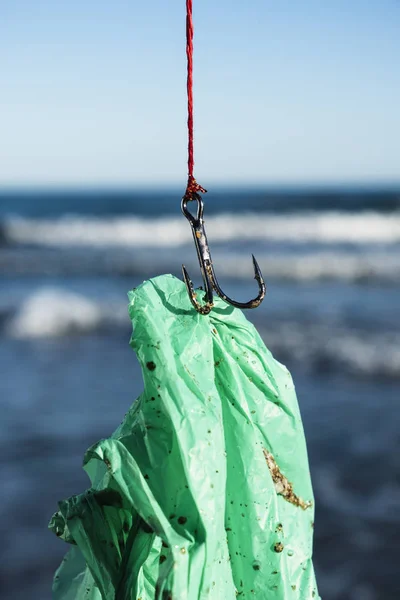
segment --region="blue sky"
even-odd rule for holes
[[[196,177],[206,187],[216,183],[308,183],[385,182],[400,181],[400,2],[396,0],[240,0],[195,0],[195,79]],[[0,13],[0,185],[92,185],[183,184],[186,178],[185,0],[157,0],[138,3],[132,0],[1,0]]]

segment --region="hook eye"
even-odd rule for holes
[[[203,201],[200,195],[196,193],[194,193],[191,199],[185,196],[182,198],[181,209],[185,217],[193,224],[195,224],[201,221],[203,217],[203,212],[204,208]],[[197,202],[197,213],[195,217],[189,210],[187,204],[193,201]]]

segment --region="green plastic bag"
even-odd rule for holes
[[[169,274],[145,282],[129,294],[129,310],[133,325],[132,344],[143,370],[144,390],[114,434],[91,447],[84,456],[84,468],[91,479],[91,489],[62,502],[49,527],[72,546],[55,575],[53,587],[53,600],[172,600],[301,599],[319,598],[312,564],[313,498],[303,430],[292,379],[287,369],[275,360],[242,312],[216,298],[215,309],[207,316],[198,315],[191,306],[184,284]]]

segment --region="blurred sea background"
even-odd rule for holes
[[[260,189],[220,190],[207,194],[205,218],[216,271],[223,289],[234,298],[246,300],[257,291],[252,276],[251,251],[257,257],[267,282],[268,294],[260,308],[246,313],[278,360],[292,370],[304,421],[316,498],[315,561],[321,595],[326,599],[373,600],[398,598],[399,475],[400,307],[400,189]],[[43,600],[50,598],[51,577],[67,546],[45,529],[58,500],[84,490],[89,482],[80,467],[85,448],[114,430],[143,386],[137,359],[128,346],[131,328],[127,312],[127,292],[147,278],[168,272],[179,276],[183,259],[197,285],[202,283],[189,226],[179,209],[179,189],[166,191],[16,192],[0,194],[1,243],[0,250],[0,360],[3,372],[0,384],[2,415],[0,428],[2,499],[2,571],[5,598],[31,598]]]
[[[235,299],[248,300],[256,293],[250,254],[257,256],[269,291],[261,308],[246,313],[276,357],[292,371],[304,422],[316,502],[314,561],[322,600],[399,600],[400,485],[400,3],[396,0],[336,2],[276,0],[194,0],[195,46],[194,71],[196,179],[210,191],[204,197],[206,226],[217,275],[224,290]],[[58,501],[86,489],[89,482],[81,467],[85,449],[115,429],[142,388],[142,376],[129,342],[131,327],[127,311],[127,292],[149,277],[171,272],[180,278],[183,261],[197,286],[201,279],[189,224],[179,210],[187,171],[185,11],[184,0],[139,2],[1,0],[0,5],[0,416],[0,596],[1,600],[50,600],[53,574],[68,547],[46,529]]]

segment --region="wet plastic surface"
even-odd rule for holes
[[[253,327],[240,311],[217,299],[215,309],[207,316],[197,314],[191,305],[184,284],[172,276],[166,275],[147,281],[129,294],[133,333],[131,342],[143,370],[144,390],[114,434],[91,447],[84,457],[84,467],[90,478],[92,487],[82,494],[61,502],[49,528],[73,546],[54,576],[53,600],[230,600],[246,598],[261,600],[311,599],[319,598],[312,564],[313,498],[304,435],[293,382],[288,370],[274,359]]]

